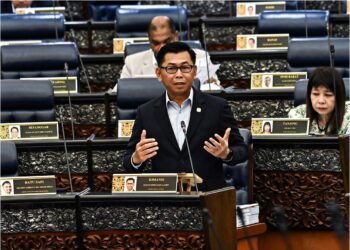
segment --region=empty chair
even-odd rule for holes
[[[91,19],[95,21],[111,21],[115,20],[116,10],[116,9],[120,7],[120,5],[126,4],[130,5],[134,4],[138,4],[138,1],[88,1],[89,10],[90,16]]]
[[[328,11],[310,10],[305,11],[266,11],[262,12],[259,16],[258,22],[257,33],[262,34],[268,34],[289,33],[290,37],[320,37],[328,35],[329,13]]]
[[[334,65],[335,67],[343,77],[349,77],[349,38],[294,38],[289,41],[287,60],[288,60],[288,67],[289,71],[306,71],[309,75],[316,68],[322,66],[330,66],[330,48],[329,44],[333,44],[335,52],[334,55]]]
[[[306,102],[307,87],[308,83],[308,79],[301,79],[296,82],[294,93],[294,107],[296,107],[302,104],[305,104]],[[349,96],[350,86],[349,87],[350,83],[349,78],[343,78],[343,79],[345,86],[346,96],[346,100],[350,100]]]
[[[29,40],[53,41],[57,41],[59,40],[63,41],[65,28],[64,23],[64,16],[61,14],[52,15],[54,14],[28,14],[24,15],[8,14],[1,14],[1,37],[2,41]]]
[[[0,143],[1,151],[0,149],[1,159],[1,177],[17,176],[18,172],[18,167],[17,152],[16,148],[15,143],[14,143],[10,141],[1,141]]]
[[[177,30],[180,31],[180,35],[181,39],[186,40],[188,36],[188,25],[187,12],[186,8],[182,7],[172,6],[154,6],[150,5],[145,7],[146,6],[141,6],[135,5],[135,7],[129,6],[125,7],[117,8],[116,13],[116,29],[117,37],[123,38],[132,37],[148,37],[148,25],[152,18],[156,16],[167,16],[173,19]]]
[[[69,70],[68,72],[69,76],[77,76],[79,80],[79,54],[76,46],[74,43],[66,42],[60,43],[33,44],[19,45],[13,45],[3,46],[1,49],[1,79],[14,79],[34,77],[62,77],[66,76],[64,65],[67,62]]]
[[[12,80],[1,80],[1,123],[27,122],[55,121],[54,96],[52,84],[50,80]]]

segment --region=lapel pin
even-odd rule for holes
[[[201,112],[201,108],[199,107],[197,107],[196,112],[200,113]]]

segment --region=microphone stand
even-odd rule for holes
[[[182,38],[182,30],[180,16],[180,0],[178,0],[177,3],[177,13],[178,17],[179,33],[180,33],[179,35],[179,39],[181,42]]]
[[[336,87],[335,79],[335,75],[334,70],[335,72],[334,57],[335,51],[334,44],[332,44],[331,45],[329,35],[328,38],[328,43],[330,51],[330,66],[332,70],[332,82],[334,91],[335,99],[336,101],[337,99],[337,95],[338,95]],[[336,104],[335,107],[335,114],[336,132],[337,137],[338,135],[339,121],[338,112],[338,108]]]
[[[93,191],[94,190],[94,186],[93,173],[94,173],[93,168],[93,158],[91,145],[93,140],[94,140],[95,136],[95,134],[92,134],[87,140],[87,157],[88,175],[88,185],[89,189]]]
[[[58,32],[56,18],[56,3],[55,1],[57,0],[53,0],[52,2],[53,8],[54,19],[55,27],[55,32],[56,40],[58,40]]]
[[[76,224],[76,229],[77,239],[78,249],[82,250],[85,249],[84,242],[83,220],[82,217],[81,200],[81,196],[85,195],[86,194],[90,191],[90,188],[88,188],[75,195],[74,199],[75,201],[75,206]]]
[[[66,75],[66,87],[68,94],[69,107],[70,115],[71,125],[72,133],[72,137],[74,141],[75,139],[75,133],[73,117],[72,110],[71,98],[70,91],[68,84],[69,79],[68,74],[68,63],[64,63],[64,68]]]

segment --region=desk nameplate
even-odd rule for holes
[[[174,174],[113,174],[112,193],[128,193],[126,194],[135,193],[177,193],[177,188],[178,176],[175,172]]]
[[[43,122],[21,123],[0,123],[0,140],[32,140],[53,139],[59,139],[58,128],[58,122],[56,121],[54,122]]]
[[[44,13],[42,14],[53,13],[59,13],[64,14],[65,10],[65,7],[63,6],[58,6],[56,7],[46,7],[28,8],[16,8],[16,14],[21,14],[19,15],[26,14],[37,14]]]
[[[307,72],[271,72],[267,73],[252,73],[251,76],[251,89],[294,89],[295,85],[296,82],[301,79],[307,79]]]
[[[10,41],[0,41],[0,46],[12,45],[25,44],[40,44],[43,42],[40,40],[14,40]]]
[[[284,50],[288,49],[289,35],[289,34],[285,33],[287,34],[257,34],[241,35],[237,35],[236,40],[236,49],[239,50],[264,50],[277,49]]]
[[[34,176],[12,177],[0,178],[1,191],[0,192],[1,196],[6,196],[29,195],[41,195],[56,194],[56,180],[54,175],[50,175],[48,176]]]
[[[281,10],[285,10],[286,8],[286,3],[285,1],[282,1],[278,2],[241,2],[236,4],[236,17],[246,17],[257,16],[262,12],[266,10],[271,11]]]
[[[129,43],[147,42],[149,42],[149,41],[148,37],[139,37],[137,38],[114,38],[113,41],[113,53],[116,54],[122,54],[124,53],[125,45]]]
[[[78,93],[78,88],[77,77],[75,76],[69,76],[67,80],[67,77],[50,77],[30,78],[20,78],[20,80],[50,80],[52,83],[54,91],[54,94],[67,94],[69,89],[70,94],[71,93]]]
[[[309,133],[309,118],[256,118],[252,118],[251,129],[253,136],[286,136],[295,135],[293,136],[308,135]]]

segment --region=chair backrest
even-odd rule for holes
[[[1,123],[26,122],[55,121],[54,96],[52,83],[48,80],[1,80]]]
[[[8,14],[0,14],[1,22],[1,38],[3,41],[14,40],[31,40],[54,41],[63,40],[64,38],[65,25],[64,24],[64,18],[63,14],[59,14],[55,15],[51,14],[28,14],[24,15]]]
[[[141,42],[139,43],[129,43],[125,45],[124,53],[124,57],[126,57],[133,54],[147,50],[151,47],[150,46],[148,42]],[[185,41],[181,41],[187,43],[191,48],[196,49],[203,49],[199,40],[187,40]]]
[[[180,36],[182,40],[186,40],[188,36],[188,26],[187,9],[181,6],[180,7],[163,5],[161,6],[154,6],[150,5],[146,6],[142,5],[135,5],[135,7],[130,6],[117,8],[116,13],[116,29],[117,37],[148,37],[148,25],[152,18],[156,16],[167,16],[173,19],[177,30],[179,31],[181,30]]]
[[[309,10],[306,11],[266,11],[262,12],[259,16],[257,29],[259,34],[268,34],[289,33],[290,37],[317,37],[328,36],[329,11]]]
[[[16,176],[18,171],[18,167],[17,152],[16,148],[15,143],[14,143],[10,141],[2,141],[0,142],[1,148],[0,152],[1,158],[1,177]]]
[[[155,78],[124,78],[118,80],[118,89],[116,97],[117,107],[117,119],[119,120],[136,119],[136,114],[137,108],[148,101],[161,95],[165,90],[164,85]],[[196,78],[193,84],[196,89],[200,89],[200,82]]]
[[[88,4],[89,8],[90,18],[95,21],[110,21],[115,20],[116,10],[116,9],[120,7],[120,5],[126,4],[130,5],[134,5],[138,4],[139,1],[89,1]]]
[[[68,76],[77,76],[79,80],[79,55],[77,47],[74,43],[66,42],[60,43],[33,44],[19,45],[12,45],[2,46],[1,51],[1,79],[16,79],[28,77],[61,77],[66,76],[64,69],[64,64],[67,63],[69,68]]]
[[[333,44],[335,49],[334,58],[334,63],[335,67],[343,77],[349,77],[349,38],[294,38],[289,41],[287,60],[289,64],[289,71],[306,71],[310,74],[316,67],[325,66],[330,66],[330,51],[329,44]]]
[[[246,204],[252,202],[252,171],[251,165],[249,163],[249,158],[247,160],[241,163],[237,164],[233,166],[224,164],[224,169],[225,179],[228,186],[234,186],[236,190],[236,201],[237,205]],[[250,130],[242,128],[239,128],[239,131],[244,140],[249,149],[252,142],[252,136]]]
[[[307,88],[308,83],[308,79],[301,79],[296,82],[294,93],[294,107],[296,107],[302,104],[305,104],[306,102]],[[349,78],[343,78],[345,86],[346,98],[346,100],[349,100],[349,96],[350,84]]]

